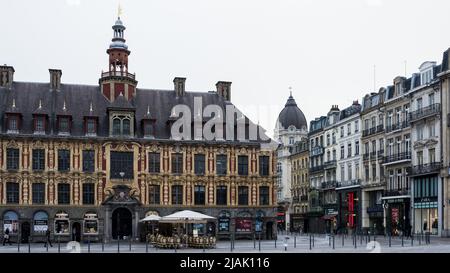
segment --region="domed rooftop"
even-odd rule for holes
[[[305,128],[307,129],[307,122],[305,116],[301,110],[298,107],[294,99],[291,94],[288,99],[283,110],[280,113],[278,118],[278,122],[280,123],[282,127],[286,129],[290,126],[294,126],[298,129]]]

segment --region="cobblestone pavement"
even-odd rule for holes
[[[0,253],[72,253],[131,253],[208,253],[281,253],[285,252],[294,253],[450,253],[450,238],[431,237],[430,243],[426,244],[423,238],[415,238],[411,243],[411,239],[403,239],[403,245],[400,237],[391,238],[391,243],[389,247],[389,238],[384,236],[378,236],[374,238],[362,237],[358,236],[356,240],[356,248],[354,244],[354,237],[348,236],[344,237],[340,235],[334,237],[334,250],[333,247],[333,238],[325,235],[315,235],[314,238],[309,236],[279,235],[278,240],[262,240],[262,242],[250,240],[239,240],[234,242],[234,248],[231,249],[231,241],[219,241],[214,249],[209,249],[159,249],[144,243],[132,243],[130,251],[130,243],[127,241],[121,241],[118,249],[118,243],[110,243],[102,245],[98,243],[93,244],[71,242],[69,243],[62,243],[58,246],[57,242],[53,242],[53,247],[46,248],[42,243],[0,246]],[[285,237],[289,238],[286,243]]]

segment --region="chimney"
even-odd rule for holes
[[[174,88],[176,96],[179,97],[184,96],[185,92],[185,86],[186,78],[177,77],[173,79],[174,84]]]
[[[217,91],[218,94],[223,97],[226,101],[230,101],[231,99],[231,86],[232,82],[219,81],[216,85]]]
[[[57,69],[49,69],[50,75],[50,89],[53,90],[60,90],[61,83],[61,79],[62,71]]]
[[[13,81],[14,72],[15,72],[14,68],[11,66],[7,66],[6,64],[2,66],[0,66],[0,87],[2,87],[11,88]]]

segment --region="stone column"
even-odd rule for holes
[[[133,226],[133,235],[134,237],[138,242],[139,238],[138,230],[139,218],[139,214],[137,210],[135,209],[134,223]]]
[[[106,242],[109,242],[111,238],[111,214],[110,207],[106,207],[104,223],[104,232],[103,236],[104,236]]]

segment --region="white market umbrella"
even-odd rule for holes
[[[156,215],[150,215],[140,220],[139,222],[145,222],[158,221],[162,218],[160,216]]]
[[[160,222],[171,223],[192,223],[205,222],[208,220],[216,219],[214,217],[200,213],[189,210],[185,210],[177,212],[176,212],[172,214],[165,216],[161,218]]]

